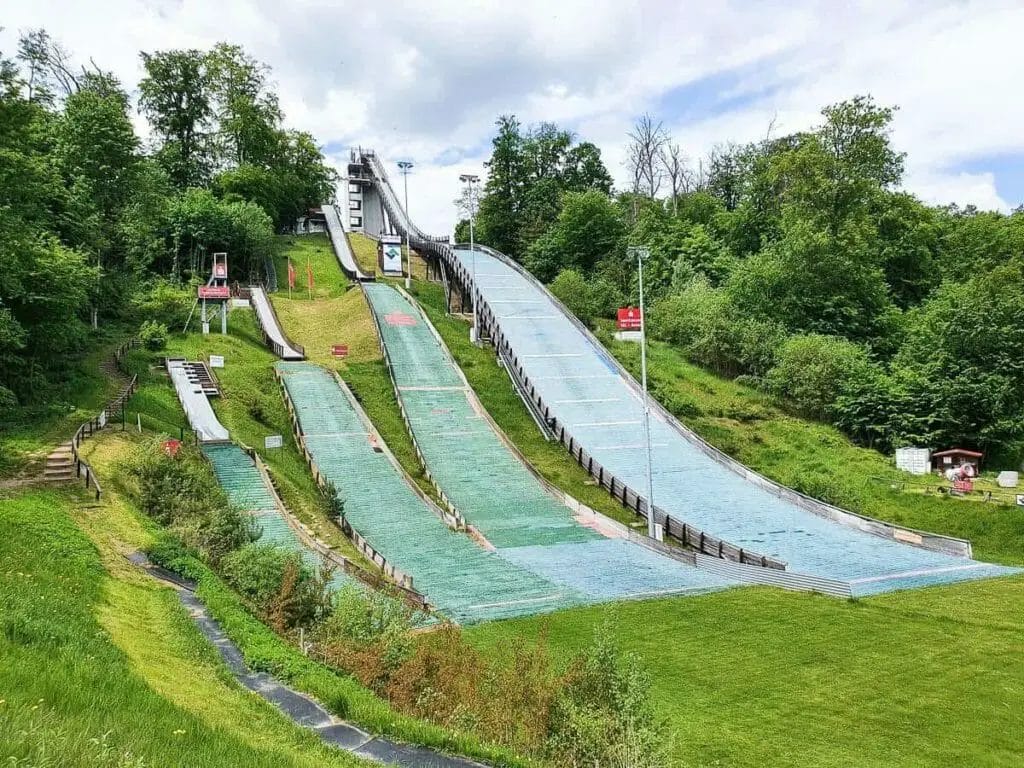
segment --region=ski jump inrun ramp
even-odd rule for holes
[[[694,526],[737,547],[747,548],[786,563],[786,574],[774,583],[803,578],[813,587],[816,580],[829,585],[829,592],[854,596],[1010,574],[1018,570],[971,560],[969,542],[902,528],[840,510],[773,483],[712,448],[660,407],[653,407],[651,424],[655,512]],[[632,489],[645,488],[645,450],[640,386],[542,284],[506,256],[487,248],[449,247],[443,239],[426,235],[410,221],[402,209],[377,156],[369,151],[360,153],[360,161],[376,181],[364,191],[364,206],[380,205],[385,225],[401,234],[408,233],[414,247],[443,261],[450,276],[455,276],[476,296],[484,329],[530,391],[530,397],[561,438],[590,470]],[[638,498],[636,506],[646,509],[646,501]],[[707,565],[727,569],[725,563]]]

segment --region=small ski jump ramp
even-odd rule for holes
[[[212,442],[226,442],[230,440],[229,432],[218,420],[202,387],[193,375],[187,361],[167,359],[166,366],[190,425],[201,443]]]
[[[270,301],[269,297],[262,286],[250,286],[250,296],[252,305],[256,313],[258,323],[269,345],[282,360],[301,360],[305,357],[303,348],[290,340],[282,327]]]
[[[321,208],[324,214],[330,239],[337,259],[346,276],[359,281],[373,280],[373,276],[368,276],[361,271],[356,260],[344,231],[339,215],[333,203],[327,202],[322,204]]]

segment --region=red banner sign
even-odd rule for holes
[[[969,479],[965,479],[961,480],[954,480],[953,486],[956,491],[969,493],[973,491],[973,482]]]
[[[204,299],[226,299],[230,298],[230,287],[226,286],[210,286],[204,285],[198,287],[198,297]]]
[[[641,314],[639,309],[634,307],[623,307],[618,309],[617,316],[617,328],[620,330],[641,330]]]
[[[349,350],[348,345],[342,344],[336,344],[332,346],[331,353],[333,357],[338,358],[344,358],[348,356]]]

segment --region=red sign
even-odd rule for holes
[[[620,330],[641,330],[641,314],[639,308],[629,307],[618,308],[617,315],[617,328]]]
[[[969,479],[962,480],[954,480],[953,486],[956,491],[969,493],[973,491],[973,482]]]
[[[332,345],[331,355],[337,358],[344,358],[348,356],[349,350],[348,345],[340,344]]]
[[[181,446],[181,441],[176,439],[168,439],[162,443],[162,447],[165,453],[172,458],[176,456]]]
[[[227,269],[225,263],[219,263],[214,265],[214,277],[223,279],[227,277]]]
[[[198,287],[198,297],[204,299],[226,299],[230,298],[230,287],[226,286],[209,286],[206,285]]]

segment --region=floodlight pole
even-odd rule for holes
[[[469,212],[472,282],[471,295],[473,311],[473,321],[471,331],[471,341],[475,344],[479,344],[479,332],[477,306],[477,291],[476,271],[474,221],[475,214],[474,183],[479,182],[479,176],[472,174],[460,174],[460,180],[467,185],[469,201]]]
[[[411,220],[409,216],[408,197],[408,175],[413,166],[412,161],[398,161],[398,165],[403,176],[404,184],[405,210],[406,250],[407,270],[405,280],[405,287],[407,291],[410,290],[411,273],[411,260],[410,231]]]
[[[629,247],[627,251],[628,255],[637,257],[639,290],[641,343],[641,372],[643,395],[644,424],[646,455],[646,466],[648,525],[648,533],[651,538],[656,538],[656,526],[654,510],[654,498],[652,464],[652,449],[650,431],[650,412],[647,379],[646,350],[646,319],[644,301],[643,274],[643,261],[651,255],[649,249],[642,247]]]

